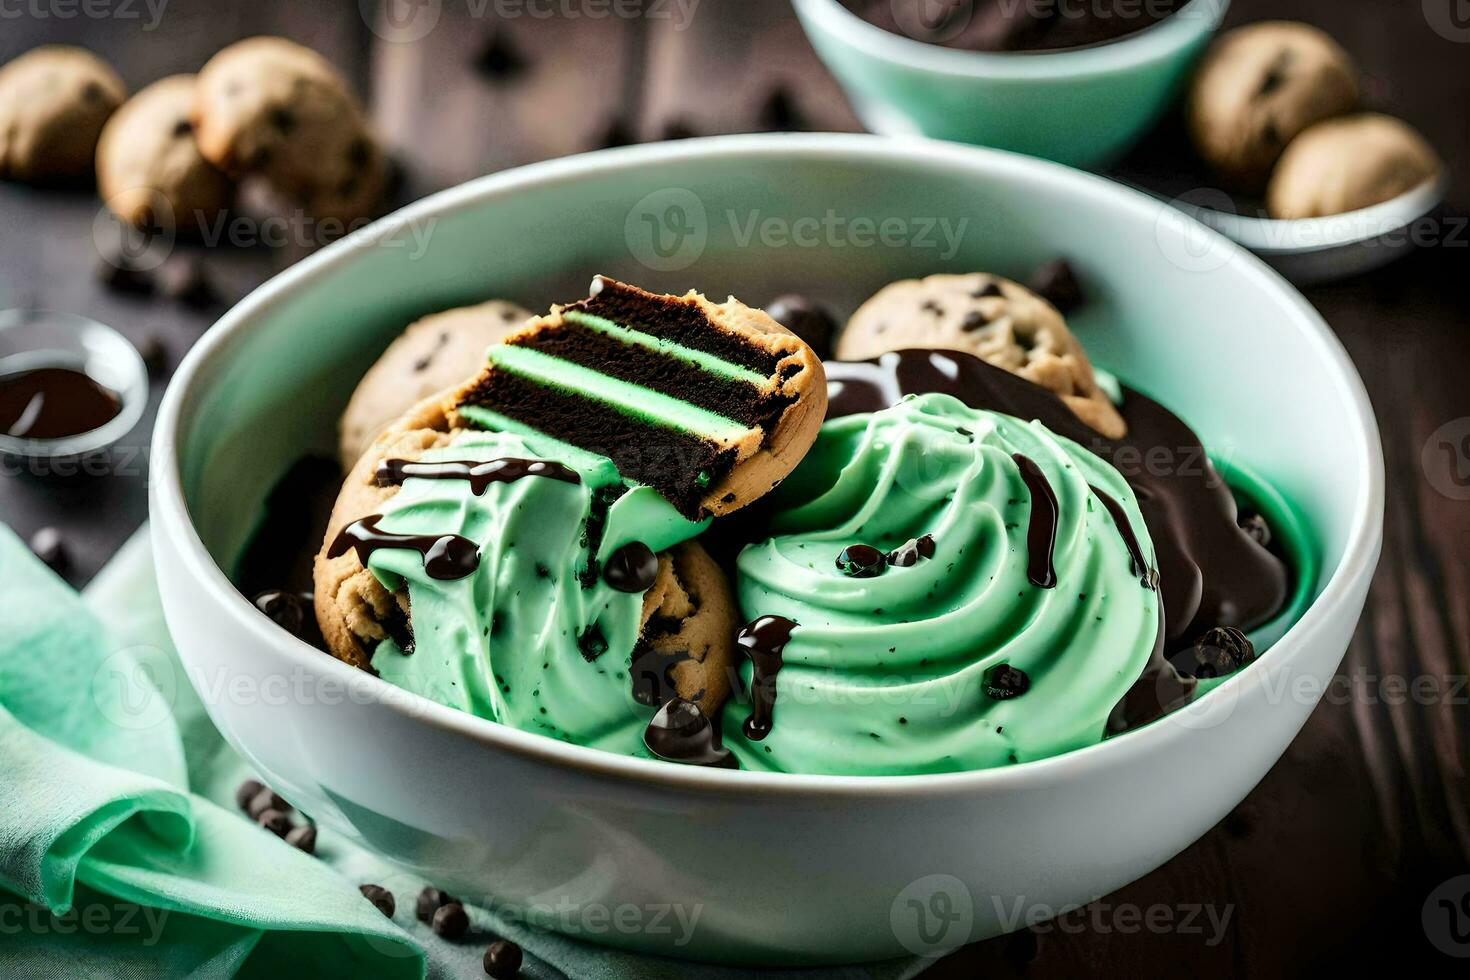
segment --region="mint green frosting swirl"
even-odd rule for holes
[[[808,455],[778,492],[773,538],[746,548],[738,558],[738,597],[746,620],[773,613],[796,622],[778,675],[771,733],[762,741],[749,740],[740,732],[750,704],[732,700],[723,719],[726,742],[746,769],[835,774],[911,774],[979,769],[1051,756],[1102,740],[1108,713],[1145,669],[1160,629],[1158,596],[1135,575],[1124,538],[1090,484],[1119,500],[1152,568],[1155,554],[1134,496],[1123,477],[1106,462],[1036,422],[969,408],[946,394],[909,396],[886,411],[828,421]],[[1054,553],[1056,588],[1042,589],[1029,582],[1027,534],[1032,499],[1014,460],[1017,452],[1036,462],[1054,491],[1060,510]],[[935,539],[934,557],[869,578],[848,578],[834,565],[841,548],[862,542],[888,552],[925,533]],[[1031,687],[1019,696],[999,701],[985,694],[985,674],[1002,663],[1025,671]]]
[[[389,640],[375,650],[372,665],[386,680],[444,704],[517,728],[619,753],[647,755],[641,735],[653,711],[633,701],[629,671],[631,654],[639,634],[642,595],[616,591],[598,576],[587,586],[580,580],[589,563],[588,521],[601,500],[622,492],[608,509],[597,556],[600,565],[619,546],[638,540],[657,552],[696,535],[706,524],[687,521],[651,487],[625,484],[610,460],[531,433],[463,432],[448,446],[423,453],[422,460],[549,459],[576,470],[581,484],[534,476],[490,485],[477,497],[466,480],[409,478],[385,506],[379,528],[400,534],[461,534],[480,545],[480,564],[472,575],[452,582],[429,578],[417,551],[382,549],[372,554],[368,567],[388,589],[407,582],[416,650],[408,655]],[[579,639],[590,630],[599,631],[606,650],[589,663]]]

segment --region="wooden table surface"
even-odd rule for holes
[[[1465,964],[1436,952],[1427,940],[1420,911],[1436,886],[1470,870],[1470,719],[1465,682],[1470,660],[1470,505],[1463,487],[1470,472],[1470,232],[1462,222],[1470,204],[1470,30],[1436,32],[1420,3],[1367,0],[1235,0],[1230,22],[1293,16],[1331,31],[1360,61],[1370,103],[1415,122],[1449,161],[1454,181],[1441,244],[1357,280],[1305,292],[1341,337],[1363,375],[1381,424],[1388,474],[1386,537],[1381,564],[1340,681],[1272,772],[1222,824],[1157,872],[1061,922],[963,949],[937,965],[929,976],[1293,976],[1341,964],[1446,973]],[[615,128],[638,140],[773,128],[858,129],[840,93],[808,47],[785,0],[705,0],[686,23],[666,4],[663,18],[515,17],[532,6],[430,0],[441,20],[427,36],[411,43],[384,41],[349,2],[170,0],[153,30],[147,5],[128,4],[140,17],[55,17],[63,4],[0,9],[0,64],[43,42],[82,43],[107,56],[134,89],[167,73],[193,71],[220,46],[253,33],[281,33],[321,50],[359,83],[406,173],[404,199],[506,167],[594,148]],[[117,295],[101,284],[91,226],[99,205],[92,193],[43,191],[0,185],[0,305],[80,312],[114,325],[140,343],[157,337],[174,364],[213,318],[168,300]],[[0,476],[0,518],[24,536],[45,525],[63,528],[74,551],[70,578],[83,583],[146,517],[146,425],[114,457],[113,473],[68,483],[9,472]],[[237,296],[301,256],[300,248],[210,249],[205,259],[230,294]],[[491,35],[507,40],[525,63],[508,77],[488,77],[474,66]],[[1224,928],[1135,928],[1154,909],[1166,909],[1172,921],[1224,919]],[[797,115],[769,108],[778,89]],[[587,9],[576,3],[546,3],[540,9]],[[1428,696],[1402,696],[1417,681]]]

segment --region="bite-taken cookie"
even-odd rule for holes
[[[230,207],[234,196],[234,183],[199,153],[190,119],[195,93],[195,76],[179,74],[159,80],[136,93],[109,120],[98,143],[96,162],[99,193],[121,221],[140,227],[168,226],[183,231],[199,231],[213,226],[219,214]]]
[[[1321,122],[1306,130],[1290,144],[1273,173],[1266,196],[1270,216],[1280,219],[1310,218],[1351,212],[1387,201],[1437,177],[1444,167],[1433,149],[1419,133],[1404,122],[1382,114],[1364,113]]]
[[[863,360],[901,349],[946,349],[969,353],[1054,392],[1082,421],[1109,438],[1121,437],[1127,428],[1117,410],[1098,385],[1088,357],[1056,308],[1020,284],[986,273],[932,275],[921,280],[901,280],[882,288],[854,313],[835,345],[838,360]]]
[[[555,308],[489,351],[489,367],[459,395],[456,411],[468,424],[526,426],[612,459],[624,476],[652,486],[689,518],[728,514],[766,493],[785,477],[813,443],[826,409],[826,384],[820,360],[806,343],[761,311],[732,298],[718,306],[694,290],[682,296],[659,295],[604,277],[597,277],[586,300]]]
[[[1356,69],[1345,51],[1325,33],[1304,23],[1269,21],[1231,30],[1216,41],[1196,72],[1187,101],[1187,118],[1193,142],[1201,157],[1235,189],[1253,193],[1264,190],[1270,170],[1286,147],[1301,132],[1316,122],[1351,111],[1357,104],[1359,92]]]
[[[38,47],[0,67],[0,178],[35,183],[64,183],[83,180],[91,174],[98,138],[107,120],[126,97],[126,87],[113,69],[94,54],[82,48],[58,45]]]
[[[389,169],[364,112],[344,78],[316,52],[281,37],[256,37],[231,45],[214,56],[199,73],[193,116],[198,144],[205,158],[233,177],[258,174],[316,218],[349,222],[370,216],[383,195]]]
[[[344,469],[350,469],[373,439],[398,417],[432,394],[465,383],[483,368],[486,348],[505,339],[531,319],[532,314],[512,302],[493,300],[478,305],[449,310],[422,318],[408,327],[385,351],[359,382],[340,420],[340,458]]]

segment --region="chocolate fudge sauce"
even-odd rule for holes
[[[120,397],[84,373],[70,368],[48,367],[24,371],[0,377],[0,432],[14,438],[39,439],[56,439],[77,435],[97,429],[118,416],[122,408]]]
[[[328,550],[328,558],[338,558],[350,548],[355,549],[362,564],[366,568],[373,553],[381,549],[404,549],[417,551],[423,558],[424,569],[431,578],[443,581],[457,580],[472,574],[479,566],[478,546],[469,539],[457,534],[429,535],[398,534],[380,530],[377,526],[383,515],[372,515],[344,526]]]
[[[375,473],[375,480],[378,486],[401,485],[407,478],[444,480],[456,479],[468,481],[475,496],[483,495],[490,484],[498,482],[509,483],[528,477],[544,477],[572,484],[580,484],[580,476],[573,470],[558,462],[507,457],[488,461],[412,461],[400,459],[387,459],[380,462]]]
[[[793,630],[798,624],[781,616],[767,615],[758,618],[742,628],[737,637],[737,645],[753,663],[751,686],[752,713],[743,724],[744,735],[754,741],[763,740],[771,731],[773,708],[776,698],[776,679],[783,662],[782,655]]]
[[[1013,458],[1030,493],[1030,512],[1027,537],[1028,547],[1028,579],[1035,586],[1046,589],[1055,588],[1057,581],[1054,564],[1054,550],[1060,514],[1058,502],[1053,489],[1038,465],[1024,454],[1016,453]]]
[[[983,52],[1050,51],[1112,42],[1152,26],[1184,7],[1188,0],[1150,0],[1144,3],[1115,0],[1046,0],[1028,3],[1021,0],[843,0],[846,6],[864,19],[892,33],[952,48]]]

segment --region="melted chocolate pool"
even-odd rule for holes
[[[97,429],[118,416],[122,407],[120,397],[83,372],[67,368],[49,367],[25,371],[0,377],[0,432],[15,438],[38,439],[56,439],[77,435]]]

